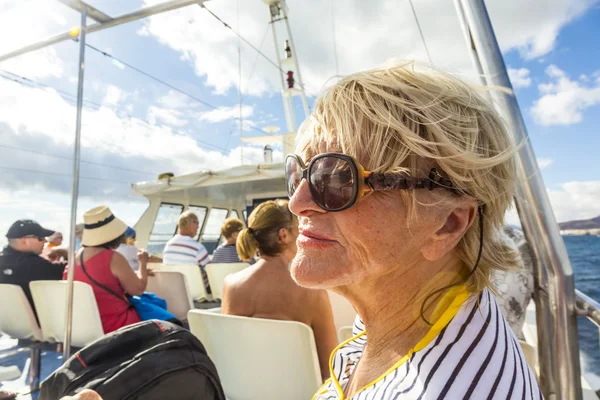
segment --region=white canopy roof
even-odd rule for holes
[[[271,179],[284,180],[284,163],[277,163],[275,164],[253,165],[243,165],[220,171],[205,170],[195,173],[152,181],[145,181],[132,184],[132,189],[134,193],[139,195],[150,196],[166,192],[186,189],[226,185],[241,182],[250,182]]]

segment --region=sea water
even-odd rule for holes
[[[575,275],[575,287],[595,300],[600,302],[600,237],[591,235],[589,236],[565,236],[563,237]],[[579,339],[583,362],[582,369],[592,373],[600,378],[600,347],[599,332],[597,327],[585,317],[578,317]]]

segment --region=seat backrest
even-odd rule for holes
[[[328,291],[330,302],[332,307],[334,322],[337,331],[346,326],[353,326],[357,314],[354,308],[350,302],[346,299],[340,295],[332,291]]]
[[[186,319],[188,311],[193,308],[193,303],[189,294],[187,282],[184,276],[181,272],[165,270],[155,270],[153,276],[149,276],[146,291],[151,292],[167,301],[167,310],[173,314],[178,318],[182,320]]]
[[[208,264],[206,267],[206,271],[208,278],[213,298],[214,299],[222,299],[222,288],[225,278],[230,274],[238,272],[249,266],[249,263],[216,263],[214,264]]]
[[[217,368],[227,398],[238,400],[310,399],[319,388],[322,382],[314,336],[311,328],[299,322],[262,319],[226,315],[199,310],[192,310],[187,314],[191,332],[200,339]]]
[[[174,271],[182,273],[186,279],[190,295],[192,300],[199,300],[208,299],[208,298],[203,278],[198,265],[194,264],[172,264],[152,263],[148,265],[148,267],[155,270]]]
[[[67,300],[68,283],[64,281],[31,281],[30,286],[41,329],[45,340],[52,340],[58,342],[64,342],[65,307]],[[75,347],[84,347],[104,335],[103,329],[94,293],[92,288],[88,283],[74,281],[72,332],[71,345]]]
[[[339,343],[342,343],[353,337],[352,332],[353,327],[351,326],[344,326],[338,330],[338,339]]]
[[[40,341],[44,339],[30,304],[22,288],[18,285],[4,284],[0,284],[0,331],[13,338],[20,339],[31,339]]]

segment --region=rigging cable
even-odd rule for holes
[[[169,126],[156,123],[152,123],[145,119],[122,112],[115,108],[85,100],[85,101],[98,107],[98,109],[93,108],[88,106],[88,108],[95,111],[102,107],[106,108],[135,120],[139,121],[150,127],[164,127],[169,129],[174,133],[188,137],[190,136],[175,130]],[[15,82],[24,86],[35,88],[35,86],[31,86],[32,83],[46,88],[54,90],[66,96],[75,97],[75,96],[66,92],[49,85],[34,81],[34,80],[6,71],[0,70],[0,72],[6,72],[12,75],[27,81],[27,84],[16,79],[5,76],[0,73],[1,78]],[[193,138],[197,143],[204,145],[206,150],[221,150],[227,152],[228,149],[217,146],[208,142],[203,141],[199,139]],[[74,99],[67,98],[63,98],[64,100],[74,102]],[[110,146],[111,143],[101,142]]]
[[[186,92],[168,83],[163,80],[152,75],[140,69],[129,64],[107,52],[100,50],[95,47],[90,45],[86,45],[95,51],[107,57],[117,61],[128,67],[132,68],[133,70],[146,76],[153,80],[166,86],[190,98],[203,104],[212,109],[217,109],[219,108]],[[246,126],[264,134],[264,131],[248,123]],[[238,120],[239,122],[239,118],[235,117],[230,117],[226,119]]]
[[[200,7],[205,9],[215,18],[222,23],[225,27],[229,29],[243,41],[256,51],[259,54],[282,73],[284,74],[286,73],[278,64],[271,60],[271,59],[255,46],[243,37],[228,24],[215,14],[211,11],[203,4],[199,4]],[[304,86],[298,82],[296,83],[304,90],[306,90]]]
[[[44,171],[12,167],[0,166],[0,169],[15,171],[24,172],[36,173],[57,176],[72,177],[72,175],[67,173],[63,173]],[[122,183],[129,185],[132,183],[126,181],[116,180],[104,178],[90,177],[80,176],[80,179],[100,181],[105,181],[109,182]]]
[[[414,17],[418,28],[427,57],[431,66],[433,66],[433,64],[431,56],[427,46],[423,32],[417,15],[412,0],[409,0],[409,1],[412,11]]]

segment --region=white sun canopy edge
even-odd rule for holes
[[[245,165],[219,171],[204,170],[196,173],[161,179],[154,181],[145,181],[132,184],[132,189],[135,195],[152,196],[166,192],[179,190],[223,185],[242,182],[249,182],[270,179],[284,179],[284,163],[276,163],[278,164],[254,165]]]

